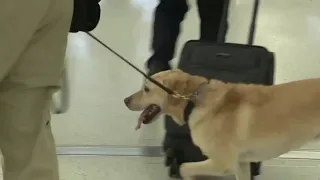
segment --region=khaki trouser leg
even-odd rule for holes
[[[29,1],[11,0],[0,0],[0,114],[0,146],[4,159],[4,180],[59,180],[57,158],[55,150],[55,144],[53,138],[49,121],[50,117],[49,109],[53,90],[59,87],[59,80],[64,64],[64,60],[67,41],[67,36],[71,20],[73,8],[73,0],[33,0]]]
[[[4,180],[59,180],[57,159],[54,142],[49,121],[50,119],[50,114],[49,110],[52,93],[52,89],[47,87],[29,88],[25,85],[17,84],[3,83],[0,89],[1,100],[0,103],[0,115],[1,119],[0,128],[0,144],[3,156],[4,156],[4,165],[3,169],[4,173]]]

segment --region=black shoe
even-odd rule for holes
[[[168,63],[152,62],[154,63],[149,63],[148,66],[148,74],[146,75],[151,76],[159,72],[169,70],[171,69],[171,67]]]

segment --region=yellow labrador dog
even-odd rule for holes
[[[178,70],[171,70],[155,74],[153,78],[167,87],[182,95],[193,93],[197,95],[192,99],[194,106],[186,118],[185,108],[189,104],[187,100],[173,97],[151,82],[146,82],[144,88],[125,99],[126,106],[133,111],[143,111],[139,119],[138,129],[143,124],[152,123],[160,114],[166,114],[172,116],[175,122],[181,125],[187,122],[190,128],[193,141],[209,159],[199,162],[185,163],[181,165],[180,172],[184,180],[193,180],[194,176],[201,175],[224,176],[234,174],[238,180],[250,180],[250,171],[249,162],[258,162],[277,157],[293,149],[298,148],[308,142],[320,136],[320,79],[303,80],[272,86],[236,84],[232,83],[225,83],[214,79],[208,80],[202,77],[194,76]]]

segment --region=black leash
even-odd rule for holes
[[[106,48],[126,63],[137,71],[141,74],[147,79],[158,86],[169,94],[171,95],[178,96],[178,94],[172,90],[170,88],[166,87],[151,77],[149,76],[141,70],[131,63],[125,58],[111,48],[89,32],[86,32],[86,33],[101,45]]]
[[[146,74],[141,70],[131,63],[125,58],[115,51],[110,47],[93,35],[91,33],[87,32],[87,34],[101,45],[106,48],[126,63],[137,71],[141,74],[147,79],[158,86],[165,91],[170,95],[173,97],[182,99],[187,100],[187,104],[184,110],[183,117],[185,122],[188,123],[190,115],[195,107],[195,105],[193,101],[197,96],[199,92],[197,91],[193,93],[186,96],[185,95],[181,95],[177,93],[169,88],[166,87],[151,77]],[[210,81],[206,82],[209,83],[209,82]]]

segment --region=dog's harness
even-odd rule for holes
[[[183,116],[185,123],[188,123],[189,119],[190,116],[192,112],[195,107],[195,103],[192,101],[188,101],[186,106],[184,110]]]
[[[195,92],[189,95],[190,96],[184,96],[189,98],[183,98],[188,101],[187,102],[187,103],[183,113],[183,118],[186,124],[187,123],[188,123],[190,116],[195,107],[195,101],[197,97],[198,96],[200,91],[203,86],[203,85],[208,84],[209,84],[210,80],[207,80],[207,82],[200,85],[199,89]]]

